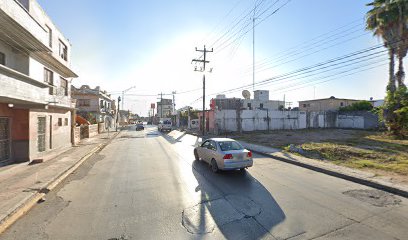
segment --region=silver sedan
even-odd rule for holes
[[[213,172],[217,172],[220,170],[234,170],[236,169],[245,170],[245,168],[251,167],[253,164],[252,152],[251,152],[246,149],[238,142],[232,139],[226,138],[212,138],[206,140],[199,146],[194,149],[194,155],[196,160],[202,160],[210,164]]]

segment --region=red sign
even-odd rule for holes
[[[215,101],[215,99],[211,99],[210,102],[210,109],[213,110],[214,110],[216,106]]]
[[[155,103],[151,103],[151,109],[155,109]]]

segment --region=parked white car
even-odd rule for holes
[[[213,172],[217,172],[220,170],[233,170],[237,169],[244,170],[249,167],[253,166],[252,152],[246,149],[238,142],[232,139],[226,138],[210,138],[194,149],[194,155],[196,160],[202,160],[210,164]]]

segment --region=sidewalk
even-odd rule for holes
[[[23,215],[43,197],[47,192],[51,190],[67,176],[72,172],[93,154],[106,145],[112,139],[120,132],[114,132],[109,134],[107,133],[100,134],[92,138],[86,139],[80,142],[77,146],[69,148],[55,157],[39,164],[29,165],[27,162],[3,167],[0,168],[0,234],[4,230],[21,216]]]
[[[380,176],[373,173],[336,165],[329,162],[316,160],[296,155],[291,153],[283,152],[279,149],[263,146],[242,141],[239,142],[246,148],[256,153],[281,161],[292,164],[336,177],[368,186],[382,190],[408,198],[408,185],[402,183],[397,181],[391,177]],[[192,135],[188,132],[181,132],[177,130],[174,130],[167,135],[176,141],[186,143],[190,145],[195,145],[203,139],[196,135]]]

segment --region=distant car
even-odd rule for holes
[[[140,130],[144,130],[144,127],[143,123],[137,123],[136,126],[136,131]]]
[[[194,155],[196,160],[202,160],[210,164],[211,168],[213,172],[217,172],[220,170],[234,170],[239,169],[243,171],[247,168],[253,166],[252,152],[246,149],[238,142],[232,139],[226,138],[212,138],[205,141],[199,146],[194,149]]]
[[[152,121],[148,121],[147,124],[148,125],[152,125]]]

